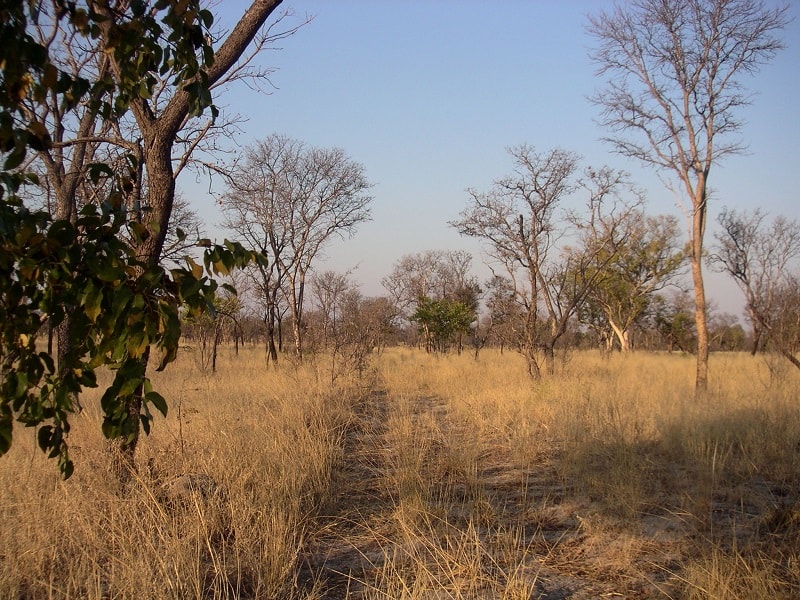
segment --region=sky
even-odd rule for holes
[[[614,5],[606,0],[286,0],[281,8],[293,12],[283,22],[293,26],[312,16],[311,22],[258,57],[258,64],[274,70],[268,96],[240,85],[215,98],[217,104],[248,119],[236,142],[242,146],[277,132],[317,147],[341,147],[351,159],[362,164],[373,187],[372,221],[362,224],[352,239],[333,239],[316,267],[351,273],[365,295],[385,295],[380,282],[402,256],[429,250],[467,250],[474,255],[474,271],[480,280],[488,278],[479,241],[462,237],[449,225],[468,204],[468,188],[484,191],[514,168],[506,149],[525,143],[545,152],[558,147],[581,154],[584,166],[610,166],[628,171],[636,183],[647,190],[647,213],[684,216],[674,193],[667,190],[655,172],[616,154],[600,140],[605,132],[595,123],[599,109],[586,99],[601,85],[588,54],[593,41],[586,32],[587,15]],[[748,146],[747,155],[728,158],[711,172],[710,228],[706,243],[713,242],[713,222],[723,206],[741,209],[761,208],[770,214],[800,218],[800,1],[790,2],[792,22],[783,35],[787,48],[745,84],[755,93],[753,104],[740,112],[746,123],[741,135]],[[742,298],[736,287],[722,275],[708,274],[708,294],[721,311],[741,314]],[[213,235],[222,217],[204,185],[188,180],[180,183],[185,195],[194,202]],[[224,0],[216,8],[219,23],[233,22],[245,11],[247,2]]]

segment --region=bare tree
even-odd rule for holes
[[[311,290],[319,317],[320,325],[320,334],[322,347],[327,349],[337,329],[341,316],[341,309],[342,299],[346,293],[357,288],[350,278],[351,272],[339,273],[331,270],[327,270],[322,272],[313,274],[311,278]]]
[[[389,299],[384,297],[365,298],[356,288],[351,288],[338,299],[340,317],[333,334],[332,360],[332,379],[339,373],[354,372],[361,378],[366,374],[371,354],[383,351],[389,337],[395,332],[394,322],[397,317],[397,309]]]
[[[769,340],[777,349],[779,353],[792,363],[796,368],[800,369],[800,361],[796,356],[800,349],[800,278],[795,273],[787,276],[775,292],[775,307],[774,316],[770,323]]]
[[[778,316],[776,312],[780,298],[785,297],[785,290],[792,287],[788,283],[792,276],[793,261],[800,255],[800,223],[780,216],[774,219],[769,227],[765,225],[765,213],[757,209],[750,213],[724,209],[717,218],[722,229],[715,234],[717,242],[715,251],[710,257],[713,264],[732,277],[745,296],[747,318],[753,330],[753,344],[750,352],[755,355],[765,342]],[[776,342],[780,347],[780,338]]]
[[[460,220],[451,223],[461,234],[485,240],[489,243],[488,253],[505,268],[525,316],[522,338],[522,351],[525,358],[529,375],[535,379],[541,378],[541,369],[537,357],[537,328],[539,324],[539,304],[545,283],[545,269],[558,236],[555,226],[554,215],[559,202],[575,189],[574,177],[578,163],[577,155],[558,148],[546,154],[537,154],[533,148],[523,145],[508,150],[516,165],[515,174],[495,182],[494,188],[488,194],[469,189],[471,200],[469,205],[461,214]]]
[[[602,229],[594,228],[599,237],[583,251],[565,252],[564,240],[566,221],[563,225],[556,221],[556,213],[563,203],[578,187],[577,174],[579,159],[576,154],[559,149],[539,154],[530,146],[524,145],[509,149],[516,165],[515,174],[497,181],[492,189],[485,193],[470,190],[471,201],[458,220],[451,223],[461,234],[481,239],[488,243],[488,254],[505,269],[524,317],[521,338],[521,346],[529,375],[535,379],[541,378],[541,368],[536,354],[543,351],[548,372],[553,372],[555,345],[567,331],[568,323],[585,299],[598,275],[596,265],[599,254],[608,244]],[[583,218],[597,221],[606,209],[606,198],[614,193],[622,180],[614,176],[605,181],[589,170],[589,207]],[[574,215],[569,221],[576,227],[580,222]],[[614,253],[607,253],[605,260],[611,260]]]
[[[210,371],[216,373],[218,350],[224,336],[229,335],[235,338],[239,333],[240,326],[239,319],[242,308],[242,303],[239,297],[228,292],[224,292],[214,298],[214,311],[197,316],[188,316],[185,321],[187,337],[194,340],[197,344],[197,351],[196,358],[198,367],[203,371]]]
[[[508,278],[496,274],[485,284],[486,294],[485,299],[489,322],[488,327],[494,340],[499,346],[502,353],[506,346],[518,349],[522,347],[522,336],[523,324],[525,320],[519,304],[516,300],[516,292],[512,281]]]
[[[350,273],[339,273],[330,270],[312,275],[310,282],[315,311],[307,314],[310,331],[315,329],[329,365],[332,385],[341,375],[354,374],[360,377],[366,374],[370,356],[375,352],[380,352],[395,329],[393,323],[398,315],[396,306],[386,297],[367,298],[362,295],[357,286],[350,278]]]
[[[399,311],[410,314],[420,298],[432,297],[440,287],[438,279],[442,255],[441,251],[434,251],[427,251],[403,256],[394,264],[392,272],[380,281],[389,294]]]
[[[296,355],[302,359],[302,327],[306,280],[314,260],[333,236],[354,235],[357,225],[370,219],[370,204],[373,198],[365,193],[371,187],[365,176],[363,166],[349,159],[343,150],[315,148],[281,135],[273,135],[247,148],[243,162],[232,167],[228,190],[221,200],[226,216],[225,226],[268,258],[270,265],[263,273],[266,291],[277,296],[282,284],[286,287]]]
[[[768,9],[761,0],[635,0],[589,18],[589,32],[600,45],[591,55],[598,65],[600,74],[607,76],[605,87],[592,98],[602,109],[601,123],[613,133],[607,139],[618,152],[675,175],[691,203],[690,257],[694,288],[696,329],[698,338],[696,384],[698,392],[707,388],[709,350],[706,301],[702,269],[703,241],[706,227],[709,173],[723,157],[743,151],[742,141],[733,135],[741,129],[742,123],[736,112],[752,100],[743,90],[742,77],[753,73],[784,46],[777,34],[787,23],[788,6]]]

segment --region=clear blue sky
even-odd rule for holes
[[[311,23],[259,58],[261,64],[277,69],[271,80],[277,88],[267,97],[241,86],[216,100],[249,119],[238,143],[244,144],[277,131],[316,146],[343,148],[351,158],[361,163],[374,187],[373,221],[362,225],[353,240],[333,240],[320,267],[344,271],[352,268],[366,295],[384,294],[380,281],[402,255],[434,249],[466,249],[474,254],[475,273],[485,279],[479,243],[459,236],[446,222],[456,219],[468,200],[466,188],[488,189],[493,181],[512,170],[506,147],[526,143],[544,151],[558,146],[582,154],[586,165],[625,168],[648,192],[648,213],[671,213],[683,218],[672,193],[665,190],[653,172],[614,154],[598,140],[604,132],[593,122],[598,110],[585,99],[599,85],[587,53],[592,41],[585,32],[586,14],[613,4],[607,0],[294,0],[283,4],[295,12],[295,24],[307,14],[314,17]],[[748,123],[742,133],[749,146],[749,155],[729,159],[710,174],[714,194],[710,207],[712,221],[721,207],[761,207],[771,213],[800,219],[800,3],[792,3],[793,22],[783,35],[788,48],[747,84],[759,95],[742,114]],[[724,311],[740,313],[741,301],[735,287],[719,276],[710,278],[710,295]],[[221,22],[239,18],[247,3],[225,0],[217,8]],[[211,227],[222,219],[211,202],[199,198],[203,217]],[[191,185],[186,194],[194,199],[203,189]]]

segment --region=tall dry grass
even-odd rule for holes
[[[154,383],[170,401],[170,413],[140,445],[137,483],[124,493],[108,477],[108,458],[99,431],[96,396],[88,393],[70,439],[78,469],[66,483],[33,447],[33,432],[17,430],[13,452],[0,460],[0,598],[565,598],[569,597],[684,598],[791,598],[800,595],[800,413],[797,375],[778,361],[735,354],[712,356],[709,394],[698,402],[692,388],[694,360],[677,354],[572,355],[553,377],[531,383],[519,355],[484,350],[477,361],[467,355],[433,356],[411,348],[396,348],[374,357],[372,371],[344,377],[323,358],[267,369],[261,349],[224,350],[214,377],[200,373],[190,351]]]
[[[213,378],[198,371],[190,353],[183,354],[174,369],[155,376],[155,385],[170,401],[169,417],[156,419],[151,436],[140,443],[138,482],[123,494],[109,478],[105,443],[101,438],[95,393],[81,399],[87,410],[76,418],[70,440],[77,468],[74,476],[64,483],[56,478],[54,468],[31,445],[32,432],[17,430],[13,450],[0,464],[0,598],[287,598],[298,590],[299,556],[315,515],[329,493],[330,472],[340,455],[340,437],[348,419],[347,389],[332,390],[318,383],[315,373],[288,368],[267,370],[261,352],[251,351],[237,358],[228,355]]]

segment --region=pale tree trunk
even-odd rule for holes
[[[298,359],[302,360],[302,341],[301,326],[297,318],[293,318],[292,329],[294,341],[295,350],[295,354]]]
[[[695,306],[695,319],[697,338],[696,395],[700,396],[707,390],[708,380],[709,341],[708,337],[707,308],[702,268],[703,248],[707,209],[706,200],[706,174],[701,174],[698,179],[693,200],[692,244],[691,267],[694,290]]]
[[[629,329],[624,329],[626,330],[622,330],[622,334],[620,339],[621,347],[621,352],[631,352],[633,348],[631,340],[631,335]]]
[[[609,319],[609,325],[620,344],[620,349],[623,353],[631,351],[630,333],[628,329],[616,324],[614,321]]]

